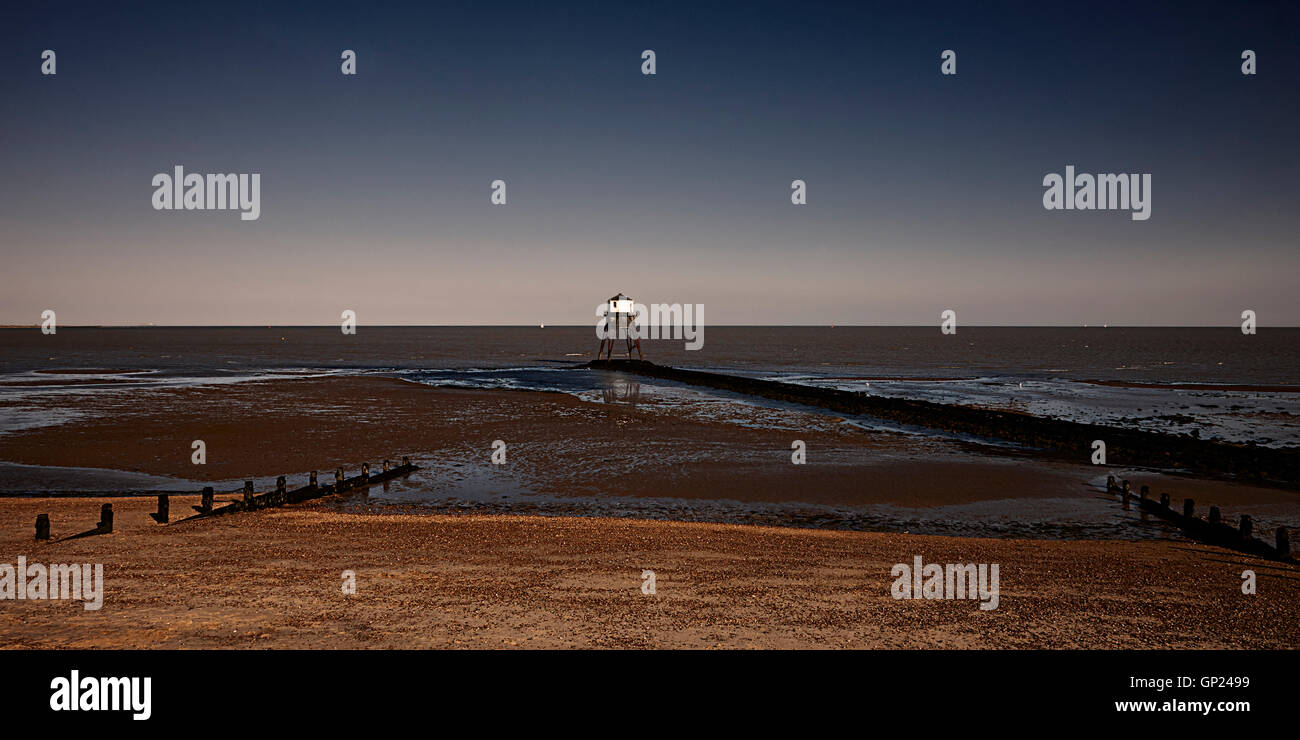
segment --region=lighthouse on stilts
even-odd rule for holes
[[[620,293],[607,301],[604,322],[604,329],[596,360],[604,359],[611,360],[616,341],[622,338],[625,342],[626,359],[631,359],[634,347],[639,360],[644,360],[634,315],[634,301],[630,298]]]

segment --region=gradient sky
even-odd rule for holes
[[[1300,139],[1300,49],[1294,4],[975,4],[655,3],[122,3],[28,3],[6,10],[0,33],[0,252],[3,258],[0,324],[33,324],[54,308],[61,324],[333,324],[349,308],[366,324],[589,324],[597,302],[621,290],[645,303],[703,303],[711,324],[937,324],[942,309],[955,309],[962,324],[1231,325],[1250,307],[1263,325],[1300,325]],[[1084,172],[1151,172],[1152,217],[1139,223],[1123,212],[1050,212],[1042,209],[1042,177],[1069,164]],[[154,211],[151,178],[181,163],[190,172],[259,172],[262,179],[261,220],[246,223],[234,212]],[[790,205],[790,180],[807,180],[809,205]],[[1258,53],[1259,75],[1242,76],[1240,54],[1247,47]],[[489,204],[491,180],[508,182],[509,205]],[[957,76],[939,75],[940,51],[958,52]],[[41,50],[57,51],[58,75],[40,75]],[[358,75],[340,75],[340,52],[357,51]],[[642,49],[657,51],[658,75],[640,74]]]

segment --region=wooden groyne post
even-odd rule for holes
[[[213,508],[212,487],[204,487],[203,506],[194,506],[200,516],[219,515],[279,506],[305,501],[332,493],[338,493],[358,488],[366,488],[413,472],[419,468],[411,464],[409,457],[403,457],[401,466],[393,466],[391,460],[383,460],[383,471],[371,476],[369,463],[361,463],[361,474],[353,478],[346,478],[343,467],[335,469],[335,480],[333,486],[319,486],[318,471],[310,471],[308,485],[291,490],[287,489],[287,476],[278,476],[274,489],[261,494],[254,493],[254,480],[244,481],[242,500],[231,503],[218,509]]]
[[[48,513],[37,514],[35,525],[35,540],[40,541],[48,541],[50,538],[50,521]]]
[[[97,524],[97,532],[101,534],[113,533],[113,509],[111,503],[104,503],[101,508],[101,513],[100,520]]]
[[[309,482],[305,486],[295,489],[286,491],[282,497],[281,504],[292,503],[297,503],[314,497],[320,494],[320,489],[318,483],[318,472],[314,470],[309,472]]]
[[[1219,506],[1211,506],[1206,520],[1195,517],[1195,504],[1192,498],[1184,498],[1181,515],[1172,509],[1170,493],[1160,494],[1159,504],[1147,498],[1149,487],[1144,485],[1139,488],[1139,509],[1144,513],[1149,512],[1179,527],[1185,535],[1194,540],[1268,558],[1296,562],[1291,556],[1289,532],[1284,526],[1277,529],[1275,546],[1254,538],[1253,516],[1246,514],[1240,515],[1240,526],[1235,528],[1223,519]],[[1107,493],[1121,495],[1126,509],[1132,488],[1128,480],[1116,482],[1114,476],[1107,476]]]
[[[150,515],[157,522],[161,524],[166,524],[169,520],[169,496],[166,494],[158,494],[157,512]]]
[[[1114,475],[1108,475],[1106,482],[1106,489],[1108,493],[1117,494],[1121,496],[1122,506],[1127,511],[1130,507],[1129,501],[1130,497],[1130,487],[1125,480],[1123,486],[1117,481]]]

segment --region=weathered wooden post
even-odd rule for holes
[[[43,513],[36,516],[35,529],[35,540],[39,541],[43,540],[48,541],[50,538],[50,522],[48,513]]]
[[[317,471],[314,470],[310,472],[309,485],[310,487],[314,488],[318,487],[318,478]]]
[[[1211,506],[1209,513],[1209,522],[1212,526],[1221,523],[1221,514],[1218,506]]]
[[[342,468],[337,468],[335,472],[335,492],[341,491],[344,486],[344,472]]]
[[[1190,498],[1186,498],[1184,501],[1183,512],[1183,516],[1188,519],[1192,519],[1194,516],[1194,500]]]
[[[387,474],[390,470],[390,460],[384,459],[382,465],[382,471]]]
[[[363,481],[368,480],[370,467],[368,462],[362,462],[362,470],[361,477]]]
[[[1167,512],[1170,508],[1170,494],[1166,493],[1162,493],[1160,499],[1160,505],[1163,510]]]
[[[253,481],[249,480],[250,481],[245,481],[243,491],[243,505],[246,510],[251,510],[254,506],[254,486]]]
[[[1122,489],[1125,495],[1131,495],[1132,489],[1130,481],[1126,480],[1122,480]]]
[[[159,494],[156,513],[150,515],[157,522],[163,524],[168,523],[169,519],[169,496],[166,494]]]
[[[287,485],[285,476],[278,476],[276,483],[276,488],[274,498],[276,503],[283,504],[287,501]]]
[[[1108,475],[1107,480],[1106,487],[1108,492],[1116,490],[1118,487],[1114,475]],[[406,461],[404,457],[404,465]]]
[[[403,456],[402,459],[402,466],[407,468],[410,464],[410,460],[409,456]]]
[[[101,518],[97,525],[97,529],[99,533],[112,533],[113,529],[113,509],[111,503],[104,503],[101,508]]]
[[[1249,539],[1253,533],[1253,521],[1251,516],[1247,514],[1242,514],[1240,518],[1240,534],[1243,539]]]
[[[213,508],[214,488],[209,486],[203,488],[199,510],[200,514],[210,514]]]
[[[1142,485],[1140,488],[1140,497],[1145,500],[1148,496],[1149,492],[1149,485]]]
[[[1289,557],[1291,550],[1289,536],[1289,530],[1285,527],[1278,527],[1276,531],[1276,550],[1279,555],[1283,557]]]

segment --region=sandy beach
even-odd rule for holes
[[[1292,647],[1300,636],[1300,569],[1186,541],[1061,541],[929,536],[611,518],[430,513],[420,507],[379,505],[362,493],[258,512],[180,523],[197,496],[172,496],[173,524],[160,527],[148,517],[154,498],[0,498],[0,547],[10,561],[104,563],[107,595],[99,613],[68,602],[11,602],[0,613],[0,644],[9,647],[348,647],[733,647],[1072,648],[1093,647]],[[353,475],[360,461],[435,453],[486,468],[492,439],[511,439],[511,464],[543,496],[603,491],[624,496],[729,497],[745,500],[941,506],[1018,497],[1051,497],[1081,488],[1094,469],[974,454],[962,445],[865,432],[824,414],[788,415],[800,429],[751,427],[635,406],[587,402],[557,393],[432,388],[385,377],[323,377],[79,397],[76,420],[7,434],[4,459],[33,465],[101,468],[212,481],[271,476],[344,466]],[[890,596],[891,568],[918,555],[928,562],[998,563],[1002,572],[1000,606],[986,613],[973,601],[896,600]],[[1202,501],[1287,505],[1291,492],[1201,480],[1184,482]],[[117,530],[113,534],[62,540],[94,527],[102,502],[114,503]],[[830,461],[797,467],[789,464],[789,440],[796,435]],[[617,453],[642,440],[663,451],[663,458],[627,467]],[[32,543],[33,522],[38,513],[50,513],[54,542]],[[191,465],[189,443],[199,437],[208,443],[208,465]],[[1244,595],[1239,585],[1247,568],[1259,578],[1258,594]],[[357,594],[341,594],[341,573],[356,572]],[[642,595],[642,570],[655,571],[658,591]],[[31,482],[9,473],[8,488]]]
[[[70,529],[94,527],[99,500],[7,500],[0,546],[7,555],[25,554],[31,562],[103,562],[106,593],[103,609],[93,613],[72,602],[12,602],[0,611],[0,646],[34,648],[411,648],[415,647],[872,648],[1291,648],[1300,638],[1300,570],[1197,544],[990,540],[590,518],[343,514],[317,504],[160,526],[147,519],[152,500],[115,499],[117,532],[34,547],[24,525],[42,511]],[[896,600],[890,596],[890,568],[916,555],[932,562],[1000,563],[1001,595],[997,610],[980,612],[975,601]],[[1258,575],[1258,594],[1241,594],[1241,573],[1250,568]],[[342,571],[356,572],[357,594],[341,594]],[[656,594],[641,594],[642,570],[656,573]],[[194,502],[177,499],[172,511]]]

